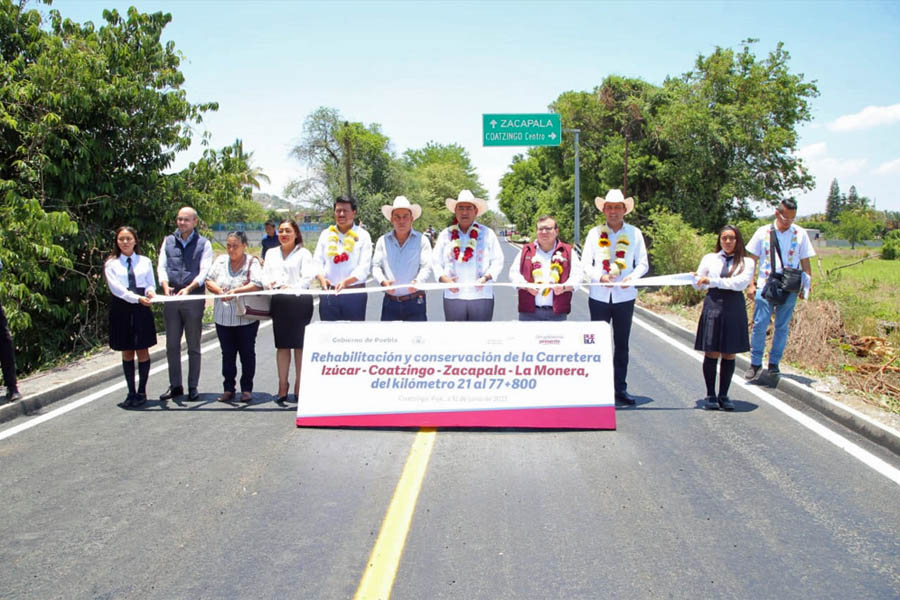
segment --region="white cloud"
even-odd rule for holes
[[[825,155],[827,151],[827,146],[825,142],[821,142],[808,145],[798,149],[797,156],[807,161],[812,160],[816,157]]]
[[[896,104],[889,106],[868,106],[861,111],[854,114],[844,115],[827,124],[827,128],[832,131],[839,132],[845,132],[861,130],[894,123],[900,121],[900,104]]]
[[[900,173],[900,158],[894,160],[886,162],[880,165],[875,171],[876,174],[883,175],[887,174]]]

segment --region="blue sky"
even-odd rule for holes
[[[717,46],[737,48],[745,37],[759,38],[755,53],[763,57],[781,40],[791,55],[791,70],[817,82],[821,95],[812,101],[814,120],[802,127],[798,151],[816,177],[817,189],[799,196],[801,215],[823,210],[831,179],[836,177],[844,193],[854,184],[860,193],[876,200],[878,209],[900,210],[900,2],[368,2],[330,2],[207,0],[57,0],[52,6],[68,18],[102,24],[102,9],[135,7],[144,12],[165,11],[174,17],[164,34],[184,55],[185,88],[191,101],[218,101],[220,111],[206,115],[204,126],[212,135],[212,147],[222,147],[239,138],[273,182],[261,190],[279,195],[287,181],[304,174],[303,167],[287,155],[301,135],[303,119],[320,105],[336,108],[349,120],[380,124],[397,154],[431,141],[462,144],[468,151],[492,200],[513,155],[526,149],[481,147],[482,113],[542,112],[565,90],[591,90],[610,73],[637,77],[656,84],[690,69],[698,54],[709,54]],[[178,158],[178,169],[200,155],[199,130],[191,149]]]

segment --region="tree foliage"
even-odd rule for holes
[[[407,150],[399,159],[393,153],[389,138],[381,130],[380,125],[345,121],[336,108],[321,107],[309,114],[304,122],[301,140],[292,150],[291,155],[308,168],[308,175],[290,182],[284,193],[326,213],[330,212],[335,197],[347,193],[347,178],[346,169],[349,147],[350,183],[352,194],[358,201],[358,217],[375,237],[389,230],[391,225],[381,214],[381,206],[392,202],[395,196],[402,195],[423,207],[423,216],[414,226],[421,231],[431,225],[437,228],[443,228],[450,219],[444,204],[446,197],[456,197],[461,189],[469,189],[478,196],[484,197],[486,193],[478,178],[467,152],[457,144],[444,145],[429,141],[424,148]]]
[[[610,75],[591,92],[564,92],[549,107],[561,115],[563,127],[580,129],[582,234],[600,218],[591,199],[613,188],[627,187],[627,194],[637,199],[636,213],[630,218],[644,224],[653,209],[664,207],[681,215],[688,224],[710,232],[729,221],[752,218],[752,202],[775,203],[793,190],[811,188],[814,181],[796,155],[797,126],[811,118],[809,100],[818,94],[815,82],[804,82],[803,75],[789,72],[789,56],[781,44],[764,58],[758,58],[751,50],[752,40],[747,40],[740,52],[718,47],[710,56],[698,56],[693,69],[658,86],[636,79]],[[526,156],[517,156],[501,182],[500,205],[521,230],[530,229],[537,211],[557,214],[564,236],[571,236],[574,159],[573,145],[565,138],[562,146],[530,149]]]
[[[877,223],[872,219],[870,212],[865,209],[855,209],[842,212],[837,229],[837,233],[851,244],[851,249],[855,248],[856,243],[870,239],[874,234],[878,227]]]
[[[203,112],[216,109],[216,103],[193,104],[187,100],[180,65],[181,57],[173,42],[161,43],[161,33],[172,17],[163,13],[143,14],[132,7],[124,16],[113,10],[103,12],[104,24],[76,23],[52,9],[45,22],[39,11],[5,0],[0,0],[0,217],[5,225],[0,232],[0,256],[5,264],[0,293],[10,317],[22,368],[27,370],[71,350],[95,344],[105,336],[107,293],[101,267],[113,245],[112,232],[118,225],[129,224],[138,230],[142,251],[152,257],[164,234],[172,230],[172,218],[180,204],[190,200],[212,215],[236,199],[223,182],[211,183],[215,169],[230,171],[223,163],[225,153],[207,156],[181,174],[165,175],[177,152],[189,147],[193,126],[202,121]],[[198,192],[197,181],[210,182],[206,191]]]

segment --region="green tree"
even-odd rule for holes
[[[855,249],[856,243],[870,239],[877,228],[877,224],[871,219],[871,216],[866,209],[855,209],[842,212],[837,229],[837,233],[851,244],[851,249]]]
[[[838,183],[836,178],[832,180],[828,196],[826,202],[826,219],[832,223],[837,223],[840,214],[844,208],[843,204],[843,200]]]
[[[172,17],[165,13],[143,14],[132,7],[124,17],[114,10],[103,12],[104,26],[75,23],[51,9],[46,23],[39,12],[7,0],[0,0],[0,204],[4,226],[0,238],[0,255],[5,265],[0,292],[9,311],[22,367],[27,370],[60,354],[96,343],[105,334],[106,288],[101,267],[112,246],[112,232],[117,225],[130,224],[137,228],[144,252],[152,256],[163,235],[172,228],[171,220],[160,215],[173,215],[179,206],[172,196],[171,176],[164,174],[177,152],[190,146],[192,125],[201,121],[203,112],[217,108],[214,103],[193,104],[187,100],[174,42],[161,43],[161,33]],[[41,328],[28,326],[40,321]]]
[[[452,217],[446,209],[446,198],[456,198],[461,190],[468,189],[477,197],[486,199],[487,192],[480,182],[475,169],[468,154],[463,147],[456,144],[442,145],[435,142],[428,142],[424,148],[407,150],[402,157],[404,169],[404,194],[412,202],[420,204],[423,208],[423,215],[416,223],[416,228],[420,230],[432,226],[439,230],[447,226]]]
[[[663,110],[661,138],[672,156],[667,192],[671,198],[687,199],[696,209],[687,216],[689,222],[708,230],[713,230],[731,218],[749,217],[752,201],[761,201],[774,205],[792,190],[812,189],[813,181],[800,159],[795,156],[798,138],[797,126],[811,119],[810,100],[819,94],[815,82],[805,82],[802,74],[792,74],[788,65],[790,57],[780,42],[765,59],[758,59],[750,49],[755,40],[745,40],[741,52],[718,47],[710,56],[699,55],[693,69],[680,77],[667,79],[664,86],[671,98]]]
[[[304,122],[302,139],[291,151],[292,156],[308,167],[310,176],[292,180],[283,193],[323,212],[330,211],[335,197],[348,193],[346,172],[348,147],[350,170],[350,193],[358,200],[358,219],[366,225],[373,236],[380,235],[390,225],[381,215],[380,206],[391,201],[401,187],[402,179],[402,165],[393,155],[388,137],[381,132],[380,125],[344,121],[337,109],[322,107],[309,114]]]

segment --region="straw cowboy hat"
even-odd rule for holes
[[[421,216],[422,210],[420,205],[410,203],[408,199],[404,196],[397,196],[391,205],[382,205],[381,209],[382,213],[389,222],[395,209],[406,209],[411,210],[413,222]]]
[[[626,215],[633,211],[634,207],[634,201],[633,197],[624,198],[622,191],[618,189],[610,189],[605,198],[599,196],[595,198],[595,205],[602,213],[605,203],[624,203],[626,210]]]
[[[459,194],[457,199],[449,198],[446,199],[446,207],[451,213],[455,213],[455,208],[458,203],[468,203],[474,205],[477,210],[476,218],[488,211],[488,205],[483,199],[475,198],[471,191],[467,190],[462,190]]]

